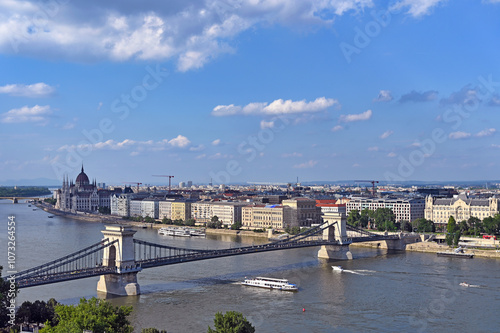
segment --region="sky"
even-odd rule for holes
[[[500,163],[500,61],[500,0],[309,0],[265,0],[75,1],[63,0],[29,1],[0,0],[0,184],[7,180],[45,178],[61,181],[66,176],[75,180],[83,164],[88,177],[106,183],[141,182],[145,184],[168,184],[168,179],[152,175],[174,175],[173,184],[183,181],[220,184],[255,182],[331,181],[340,180],[419,181],[497,180]]]

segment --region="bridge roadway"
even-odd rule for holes
[[[89,268],[85,268],[51,274],[38,275],[30,276],[16,280],[20,289],[40,285],[55,283],[102,275],[138,272],[145,268],[149,268],[195,261],[247,254],[289,249],[326,245],[338,245],[338,241],[333,241],[315,240],[317,241],[283,242],[276,242],[267,244],[216,250],[190,250],[195,252],[182,254],[171,256],[146,259],[136,261],[136,266],[116,267],[98,266]]]

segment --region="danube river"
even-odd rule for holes
[[[500,303],[500,260],[479,258],[469,259],[438,258],[435,254],[413,253],[388,253],[379,250],[352,248],[354,260],[342,262],[321,260],[316,257],[317,248],[306,248],[222,258],[142,270],[138,277],[142,292],[141,296],[109,298],[114,305],[132,305],[134,309],[130,319],[137,332],[146,327],[166,329],[169,333],[206,332],[209,325],[213,326],[214,314],[219,311],[235,310],[243,313],[256,326],[256,332],[488,332],[499,331],[498,307]],[[8,201],[0,200],[0,265],[7,266],[7,226],[9,214],[16,217],[16,266],[19,271],[53,260],[97,242],[102,238],[103,225],[59,217],[49,218],[47,213],[23,203],[15,205]],[[47,300],[52,297],[65,304],[76,304],[81,297],[97,296],[96,287],[98,277],[22,289],[17,300],[17,306],[26,300]],[[137,229],[136,238],[172,246],[206,249],[235,247],[263,241],[258,239],[223,236],[181,239],[159,235],[153,229]],[[266,290],[238,285],[244,278],[255,276],[286,278],[300,287],[297,293]],[[342,265],[346,271],[340,273],[332,271],[331,265]],[[473,287],[460,287],[459,282],[469,282]]]

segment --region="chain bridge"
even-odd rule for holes
[[[382,235],[372,233],[346,225],[346,214],[326,214],[323,218],[325,222],[320,225],[294,236],[264,244],[224,249],[215,249],[211,250],[182,248],[148,242],[134,238],[135,231],[131,227],[121,226],[108,226],[102,231],[104,238],[99,242],[76,252],[41,265],[4,278],[4,279],[15,280],[19,288],[23,288],[97,276],[101,276],[97,286],[98,291],[116,295],[140,295],[140,287],[137,281],[137,274],[144,269],[155,267],[223,257],[297,248],[319,246],[318,257],[329,259],[353,259],[349,249],[349,244],[369,241],[386,241],[389,249],[404,250],[405,243],[412,243],[417,240],[402,234],[394,235]]]

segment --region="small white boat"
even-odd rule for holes
[[[470,287],[470,284],[466,283],[467,282],[463,282],[458,285],[465,287]]]
[[[342,272],[345,270],[340,266],[332,266],[333,271]]]
[[[289,283],[289,281],[285,279],[281,279],[262,277],[257,277],[253,279],[245,279],[244,282],[241,282],[242,285],[271,289],[286,291],[298,291],[297,285]]]
[[[175,228],[170,228],[171,227],[167,228],[161,228],[158,230],[158,234],[163,235],[168,235],[173,236],[175,231]]]

